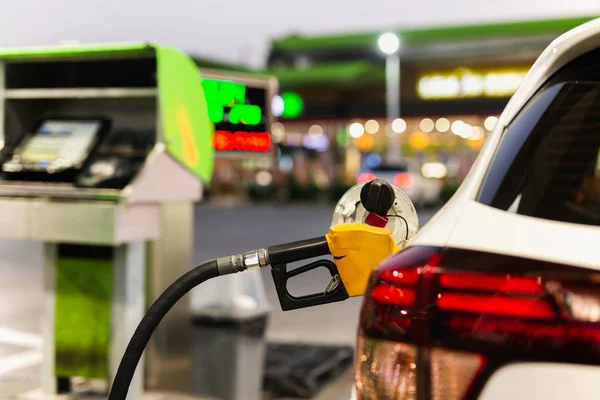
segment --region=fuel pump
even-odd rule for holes
[[[383,259],[403,248],[416,232],[418,225],[418,218],[412,202],[403,192],[385,181],[378,179],[356,185],[343,195],[335,208],[332,225],[325,236],[278,245],[220,258],[201,264],[182,276],[170,286],[163,293],[151,306],[138,326],[126,349],[116,374],[109,396],[109,400],[124,400],[137,365],[152,334],[167,312],[188,292],[205,281],[218,276],[262,268],[270,266],[281,308],[285,311],[342,301],[350,297],[363,295],[371,273]],[[301,296],[293,296],[288,292],[287,283],[289,279],[315,269],[325,267],[332,277],[322,292]],[[288,263],[332,255],[333,260],[321,259],[288,271]]]

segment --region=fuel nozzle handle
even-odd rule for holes
[[[375,179],[365,184],[361,190],[360,197],[361,203],[368,212],[373,213],[381,217],[385,217],[395,201],[395,196],[393,187],[387,182],[381,179]]]
[[[325,236],[303,240],[284,244],[271,246],[267,250],[269,265],[280,265],[287,264],[292,262],[330,254],[329,247]]]
[[[286,311],[346,300],[349,296],[343,285],[336,265],[333,261],[326,259],[317,260],[305,265],[288,270],[287,264],[294,262],[331,254],[327,238],[324,236],[315,238],[268,247],[267,251],[273,280],[282,310]],[[297,297],[288,291],[287,285],[289,280],[294,277],[318,268],[327,268],[332,278],[327,285],[323,285],[324,291]]]

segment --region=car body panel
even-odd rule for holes
[[[474,250],[541,260],[563,264],[600,270],[600,254],[594,244],[600,243],[600,229],[595,226],[553,221],[516,214],[498,209],[471,200],[464,203],[464,209],[462,215],[456,222],[453,230],[446,242],[446,247]]]
[[[574,364],[548,363],[517,363],[502,368],[492,375],[479,397],[480,400],[532,399],[557,400],[571,399],[586,400],[598,399],[600,392],[600,367]]]

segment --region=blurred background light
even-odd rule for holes
[[[421,120],[420,125],[420,129],[424,132],[428,133],[432,131],[433,130],[435,125],[433,120],[429,118],[425,118]]]
[[[348,128],[348,133],[354,138],[360,138],[364,133],[364,127],[361,123],[357,122],[353,122],[355,123],[350,124]]]
[[[284,101],[281,96],[277,95],[274,95],[272,99],[271,105],[272,111],[273,116],[278,117],[282,116],[282,115],[284,111]]]
[[[490,116],[486,118],[484,122],[484,126],[488,131],[492,131],[497,123],[498,122],[498,118],[495,116]]]
[[[448,98],[458,97],[460,90],[460,82],[458,78],[454,76],[425,76],[418,80],[417,90],[419,97],[425,99]]]
[[[448,119],[444,118],[441,118],[437,120],[435,124],[435,128],[440,132],[447,132],[450,128],[450,123]]]
[[[364,126],[366,132],[370,134],[374,134],[378,132],[379,128],[379,123],[375,120],[371,119],[366,122]]]
[[[336,143],[341,147],[346,147],[349,142],[348,134],[347,134],[345,129],[341,128],[337,133],[335,139],[336,139]]]
[[[323,135],[323,130],[321,126],[316,124],[309,127],[308,134],[311,136],[319,136]]]
[[[458,135],[460,134],[461,128],[464,124],[464,122],[460,120],[455,120],[451,125],[451,130],[453,134]]]
[[[267,186],[271,184],[272,180],[272,174],[268,171],[264,171],[264,170],[257,173],[255,178],[257,185],[262,186]]]
[[[391,55],[395,53],[399,50],[400,46],[400,41],[397,35],[388,32],[381,35],[378,40],[378,44],[379,48],[383,53],[387,55]]]
[[[447,174],[447,167],[443,163],[437,162],[431,162],[423,164],[421,168],[421,173],[424,177],[429,178],[434,178],[439,179],[444,178]]]
[[[354,140],[354,142],[357,148],[363,152],[370,151],[373,149],[374,145],[374,136],[372,135],[364,135],[364,134]]]
[[[465,123],[461,125],[460,129],[459,134],[458,134],[461,138],[466,139],[470,138],[473,132],[473,127],[469,124]]]
[[[423,132],[419,131],[414,131],[416,132],[411,133],[408,140],[409,140],[409,145],[415,149],[420,150],[422,150],[429,146],[430,142],[430,140],[429,135]]]
[[[368,154],[365,161],[368,167],[374,169],[372,168],[376,168],[380,166],[382,162],[382,158],[380,154],[376,153],[372,153]]]
[[[327,187],[330,183],[330,180],[326,172],[322,169],[317,169],[314,174],[314,180],[316,185],[319,189],[323,189]]]
[[[330,141],[328,136],[321,133],[320,135],[315,135],[309,134],[304,136],[304,140],[303,143],[305,148],[321,152],[323,152],[329,149]]]
[[[359,183],[371,181],[377,177],[372,173],[366,172],[365,173],[361,173],[357,178],[357,182]]]
[[[467,140],[467,146],[474,150],[480,150],[483,144],[483,138],[476,139],[472,139],[474,138],[472,137]]]
[[[459,120],[452,122],[451,128],[452,132],[456,135],[462,137],[460,138],[466,139],[471,137],[473,133],[473,126],[464,122],[460,120]]]
[[[478,126],[474,126],[472,132],[470,139],[474,140],[478,140],[483,138],[484,136],[484,130],[482,127]]]
[[[479,68],[475,71],[471,71],[467,68],[462,67],[448,72],[424,75],[418,79],[417,88],[417,94],[423,99],[451,99],[485,97],[500,97],[509,96],[514,93],[521,83],[527,72],[528,68],[523,69],[522,67],[510,70],[494,68],[483,70]]]
[[[399,188],[402,189],[408,189],[412,187],[414,183],[414,178],[411,173],[402,172],[396,174],[393,179],[393,184]]]
[[[287,118],[295,118],[301,115],[304,106],[303,101],[299,94],[292,92],[286,92],[280,95],[284,105],[282,115],[282,117]]]
[[[280,143],[283,141],[285,134],[285,128],[284,124],[279,122],[276,122],[272,124],[271,129],[271,133],[272,141],[275,143]]]
[[[502,73],[488,73],[483,80],[483,90],[487,96],[494,97],[507,96],[513,94],[520,85],[526,74],[526,72],[506,72]]]
[[[462,93],[466,96],[470,96],[474,97],[479,96],[483,93],[484,87],[483,77],[479,74],[473,74],[467,73],[462,76],[460,80],[460,84],[462,89]]]
[[[393,132],[398,133],[402,133],[406,130],[407,126],[406,122],[401,118],[396,118],[392,123],[392,128]]]
[[[293,169],[294,163],[293,158],[289,155],[282,155],[280,159],[279,160],[279,167],[282,172],[287,173],[291,172]]]

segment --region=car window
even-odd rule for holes
[[[600,226],[600,82],[562,82],[542,90],[507,128],[489,170],[480,193],[479,201],[497,208],[524,215],[552,220]]]

